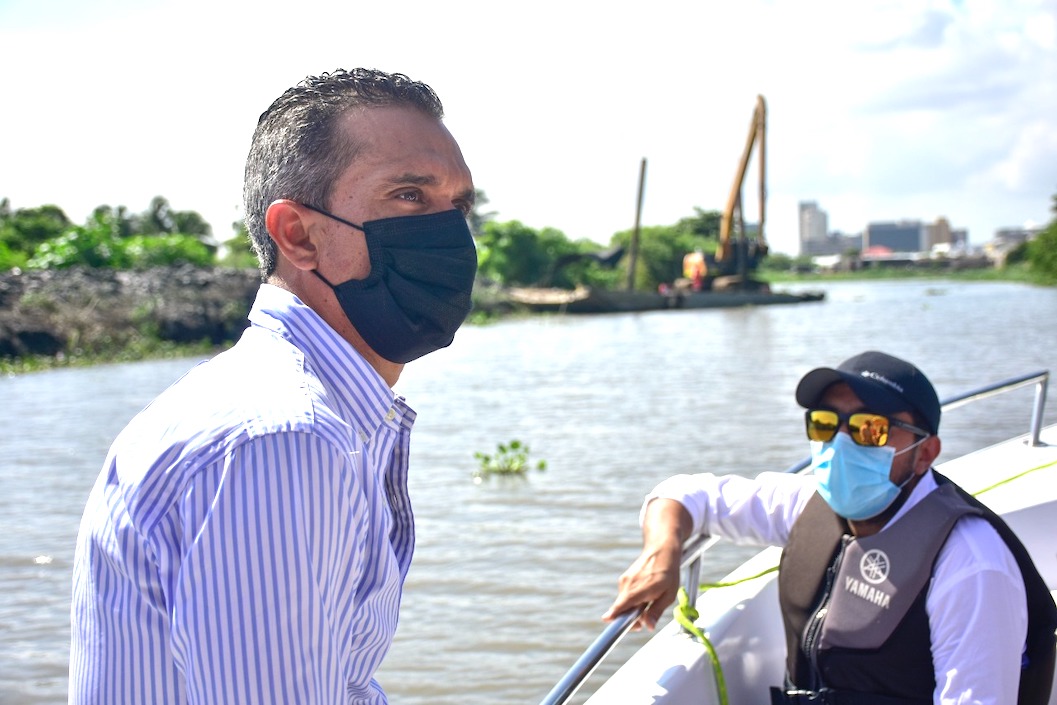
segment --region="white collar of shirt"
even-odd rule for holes
[[[908,498],[892,518],[886,523],[885,528],[898,520],[903,516],[914,506],[923,499],[930,493],[939,487],[932,472],[931,467],[916,485]]]
[[[351,420],[362,442],[368,443],[384,423],[393,428],[412,425],[415,415],[402,396],[397,395],[359,353],[313,310],[288,290],[269,284],[262,284],[249,315],[251,324],[271,331],[287,340],[304,354],[307,365],[311,366],[342,415]]]

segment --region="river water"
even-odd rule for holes
[[[933,379],[941,398],[1030,371],[1057,370],[1057,289],[1014,284],[911,280],[825,284],[826,302],[772,307],[519,319],[461,329],[453,346],[408,365],[397,388],[420,414],[412,439],[411,489],[417,517],[418,547],[408,582],[397,640],[379,677],[394,704],[456,704],[537,703],[603,627],[598,618],[614,596],[616,578],[638,552],[637,514],[642,497],[657,481],[677,472],[712,471],[744,474],[783,469],[807,454],[800,411],[791,397],[799,377],[818,364],[834,364],[864,349],[881,349],[914,361]],[[198,361],[181,359],[52,371],[0,379],[0,636],[0,705],[65,702],[70,578],[74,541],[83,504],[113,436],[151,398]],[[943,420],[943,458],[1028,430],[1032,392],[1026,389],[950,412]],[[546,460],[546,471],[474,482],[475,454],[516,438],[529,446],[531,460]],[[707,558],[703,579],[718,578],[751,553],[751,549],[719,545]],[[647,634],[631,634],[615,653],[620,658],[645,641]],[[1057,404],[1051,404],[1045,422],[1057,423]]]

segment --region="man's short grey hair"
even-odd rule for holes
[[[246,162],[244,184],[245,222],[264,280],[275,272],[278,249],[266,229],[265,216],[268,208],[276,199],[288,199],[327,208],[334,183],[355,159],[361,147],[355,136],[349,140],[340,128],[339,118],[354,107],[406,106],[416,109],[439,120],[443,118],[443,105],[430,86],[398,73],[391,74],[376,70],[357,68],[308,77],[285,92],[260,116]]]

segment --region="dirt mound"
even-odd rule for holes
[[[0,274],[0,357],[69,354],[95,354],[122,349],[141,337],[183,343],[207,341],[217,345],[236,339],[247,325],[246,318],[260,283],[256,269],[204,268],[183,265],[138,271],[79,268],[25,272],[15,271]]]

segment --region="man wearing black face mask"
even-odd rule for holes
[[[639,623],[651,628],[677,594],[682,543],[701,530],[738,541],[784,547],[777,585],[787,639],[787,681],[772,688],[772,703],[818,703],[867,705],[988,703],[1047,703],[1052,679],[1057,608],[1025,549],[998,517],[930,468],[939,451],[940,404],[931,383],[914,365],[889,355],[871,351],[852,357],[836,368],[817,368],[802,378],[796,392],[811,443],[813,476],[765,473],[752,480],[736,476],[680,475],[661,483],[646,499],[642,512],[644,545],[641,555],[620,578],[618,597],[603,618],[608,620],[636,606],[649,605]]]
[[[468,313],[477,257],[465,218],[474,203],[474,183],[456,142],[443,125],[441,102],[429,87],[401,75],[361,69],[311,77],[287,91],[260,116],[245,170],[246,222],[265,279],[249,317],[251,324],[237,345],[187,374],[135,418],[115,441],[84,512],[74,568],[70,703],[386,703],[386,696],[374,677],[396,630],[401,592],[414,549],[414,524],[407,489],[409,435],[416,415],[392,389],[405,363],[448,345]]]

